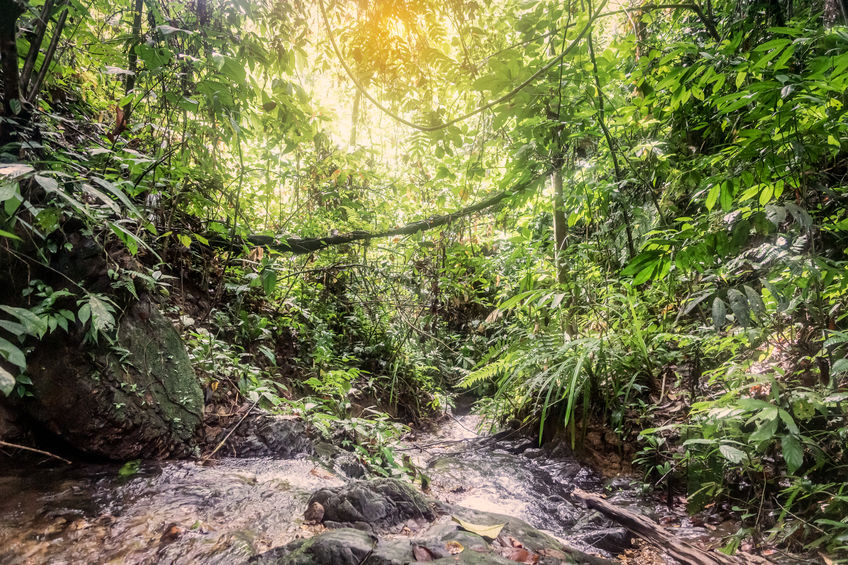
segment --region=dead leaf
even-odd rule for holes
[[[435,560],[432,553],[425,547],[418,545],[414,545],[412,549],[413,555],[416,561],[420,561],[427,562]]]
[[[445,546],[447,551],[452,555],[456,555],[465,550],[462,544],[454,540],[446,542]]]
[[[492,540],[496,539],[505,525],[506,523],[490,525],[480,525],[466,522],[455,516],[452,516],[453,521],[457,522],[461,528],[472,533],[474,533],[482,537],[492,539]]]
[[[313,476],[324,479],[329,479],[334,478],[334,475],[326,470],[318,467],[314,467],[310,472]]]
[[[522,542],[511,536],[507,539],[509,539],[510,545],[514,548],[523,548],[524,546]]]
[[[506,558],[519,563],[530,565],[536,565],[539,561],[540,556],[523,548],[508,548],[504,554]]]

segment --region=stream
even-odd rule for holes
[[[315,533],[315,527],[304,523],[303,514],[311,493],[320,488],[339,486],[349,479],[326,468],[316,459],[224,458],[205,465],[192,461],[143,462],[132,476],[121,476],[120,465],[80,464],[23,469],[10,467],[7,459],[0,470],[0,564],[53,564],[244,563],[250,556]],[[526,439],[491,439],[475,433],[480,418],[469,414],[448,417],[432,431],[419,431],[397,446],[430,478],[429,496],[476,510],[512,515],[576,548],[610,558],[629,546],[629,535],[594,512],[571,505],[562,495],[570,486],[607,494],[610,500],[671,525],[679,536],[695,540],[708,532],[692,526],[685,516],[640,500],[636,487],[623,480],[605,481],[573,458],[552,455]]]

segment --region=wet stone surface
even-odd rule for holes
[[[221,458],[206,465],[186,461],[145,463],[131,476],[122,476],[119,465],[76,464],[70,467],[0,468],[0,563],[14,565],[49,563],[153,564],[258,563],[389,565],[413,562],[423,554],[436,563],[515,563],[538,556],[538,563],[602,563],[630,543],[627,535],[596,513],[570,504],[563,495],[573,486],[600,493],[605,483],[572,458],[556,456],[522,439],[477,437],[473,415],[448,420],[434,430],[406,440],[399,448],[429,477],[430,489],[426,496],[416,487],[386,479],[363,480],[364,469],[352,454],[327,443],[310,443],[299,420],[261,417],[253,419],[219,451]],[[623,483],[608,492],[612,500],[657,518],[663,511],[640,502],[634,489]],[[452,517],[483,525],[506,524],[494,541],[462,529]],[[303,514],[311,502],[322,505],[320,524],[310,524]],[[260,456],[238,459],[228,456],[239,453]],[[601,557],[593,557],[569,550],[569,546]]]

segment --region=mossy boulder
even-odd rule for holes
[[[83,345],[79,337],[57,332],[40,342],[29,357],[27,372],[32,381],[33,396],[21,403],[21,407],[39,426],[77,451],[99,457],[120,460],[143,457],[186,456],[193,450],[195,433],[202,421],[203,395],[181,339],[175,329],[149,297],[144,296],[127,306],[120,316],[114,344],[94,346]]]

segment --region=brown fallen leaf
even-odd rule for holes
[[[539,561],[540,556],[523,548],[508,548],[504,555],[506,558],[519,563],[530,565],[536,565]]]
[[[510,543],[513,548],[523,548],[524,546],[522,542],[511,536],[508,538]]]
[[[334,478],[334,475],[326,470],[318,467],[314,467],[310,472],[313,476],[324,479],[329,479]]]
[[[160,543],[167,544],[171,543],[175,541],[185,533],[185,529],[176,523],[170,523],[165,529],[165,530],[160,538]]]
[[[425,547],[418,545],[414,545],[412,549],[413,555],[416,561],[428,562],[434,560],[432,553]]]

